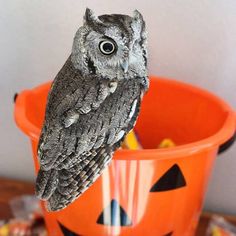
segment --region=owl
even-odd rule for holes
[[[145,23],[141,14],[136,9],[132,16],[116,14],[96,16],[93,11],[87,8],[85,13],[83,26],[78,29],[73,41],[72,52],[59,72],[53,82],[48,96],[45,117],[38,145],[38,155],[40,166],[36,181],[36,195],[41,199],[47,202],[47,209],[52,212],[65,208],[82,194],[101,174],[112,158],[114,151],[119,147],[126,134],[133,128],[139,112],[141,100],[149,85],[147,74],[147,45]]]

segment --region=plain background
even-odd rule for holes
[[[73,36],[77,29],[82,23],[82,17],[87,6],[93,9],[97,14],[112,13],[122,13],[131,14],[135,7],[142,12],[147,23],[149,35],[149,73],[153,74],[167,76],[205,88],[217,94],[236,108],[236,0],[230,0],[148,0],[144,1],[126,0],[113,1],[109,0],[92,1],[68,0],[13,0],[9,1],[0,0],[0,131],[0,175],[14,178],[32,180],[34,179],[30,145],[29,140],[16,128],[13,118],[13,96],[15,92],[32,87],[49,80],[53,79],[70,53]],[[232,149],[217,159],[206,199],[206,208],[210,210],[236,214],[236,145]]]

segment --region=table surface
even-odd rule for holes
[[[14,197],[17,196],[24,194],[33,194],[34,192],[34,185],[33,183],[16,180],[9,179],[5,178],[0,178],[0,220],[3,219],[10,219],[12,216],[10,208],[8,204],[9,200]],[[196,234],[196,236],[205,236],[208,223],[213,213],[205,212],[203,212],[200,219]],[[233,216],[218,214],[224,217],[232,223],[236,225],[236,216]]]

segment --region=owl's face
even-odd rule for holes
[[[147,59],[146,44],[146,37],[145,24],[141,14],[137,11],[134,12],[134,16],[132,17],[125,15],[103,15],[96,17],[91,10],[86,9],[84,25],[77,31],[74,41],[72,52],[72,61],[76,69],[78,69],[84,74],[93,74],[105,78],[122,80],[120,79],[139,77],[147,77],[147,72],[146,63]]]

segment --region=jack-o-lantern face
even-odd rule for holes
[[[121,197],[117,195],[118,199],[113,198],[101,211],[97,216],[95,224],[105,227],[118,227],[127,229],[135,227],[132,215],[130,215],[124,207],[122,207],[118,200]],[[155,195],[161,194],[165,192],[174,190],[188,186],[187,185],[186,180],[182,171],[178,164],[174,164],[167,169],[156,181],[152,181],[153,183],[149,189],[147,194],[153,195],[150,197],[155,197]],[[79,231],[75,231],[65,226],[62,222],[58,222],[63,236],[79,236],[84,234]],[[159,236],[169,236],[173,235],[174,229],[170,229],[172,230]],[[155,235],[157,234],[152,234]]]

